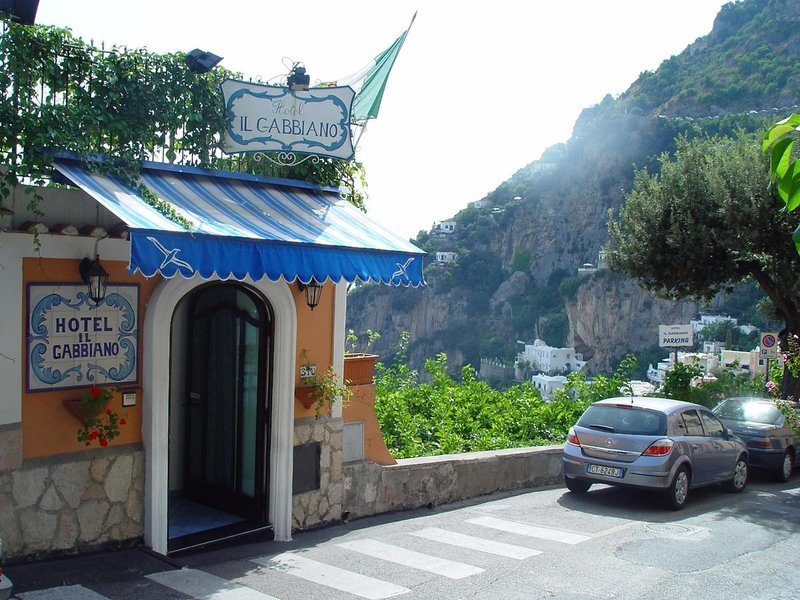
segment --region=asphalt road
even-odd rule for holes
[[[142,600],[171,598],[317,600],[400,597],[410,599],[648,599],[652,598],[731,599],[800,599],[800,471],[786,484],[775,484],[765,477],[754,476],[744,494],[733,495],[716,488],[693,490],[688,506],[681,512],[665,511],[649,493],[598,486],[582,497],[560,488],[484,497],[476,501],[366,519],[296,535],[294,542],[251,544],[184,557],[171,564],[138,550],[10,568],[17,596],[24,600]]]

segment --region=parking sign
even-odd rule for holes
[[[760,346],[760,352],[761,358],[774,359],[778,357],[778,333],[772,332],[766,332],[761,335]]]

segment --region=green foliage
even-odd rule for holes
[[[585,277],[578,275],[574,275],[565,278],[561,281],[558,287],[559,294],[564,301],[569,302],[575,301],[577,298],[578,291],[581,286],[586,281]]]
[[[800,329],[798,302],[800,298],[800,280],[790,275],[800,269],[800,260],[791,245],[791,234],[797,226],[797,216],[778,211],[780,200],[766,188],[767,165],[753,142],[741,137],[736,139],[718,138],[679,141],[674,160],[664,154],[661,159],[661,173],[655,176],[639,170],[626,203],[620,210],[618,219],[610,218],[609,225],[610,242],[607,257],[612,268],[626,271],[646,287],[662,297],[677,299],[688,297],[708,299],[750,277],[775,304],[782,317],[793,330]]]
[[[397,458],[530,446],[562,442],[568,429],[585,409],[587,400],[582,398],[575,401],[569,394],[548,403],[544,402],[535,388],[529,383],[512,386],[503,391],[494,390],[487,382],[478,380],[472,367],[466,365],[461,372],[461,380],[457,381],[447,374],[447,358],[443,353],[425,362],[425,370],[429,382],[420,383],[419,374],[406,365],[408,338],[405,334],[398,347],[398,360],[392,367],[379,363],[376,368],[376,411],[387,446]]]
[[[735,139],[722,138],[679,140],[674,159],[662,155],[660,175],[654,176],[642,171],[637,173],[634,186],[616,220],[609,220],[610,245],[607,257],[612,268],[624,270],[657,294],[673,300],[686,297],[709,299],[719,292],[732,290],[735,285],[751,277],[771,301],[789,334],[800,333],[800,280],[795,275],[800,268],[800,257],[793,247],[792,236],[800,221],[799,215],[781,209],[783,202],[765,184],[769,177],[767,162],[755,143],[743,137]],[[784,378],[784,394],[797,395],[797,378]]]
[[[689,390],[689,401],[711,408],[724,398],[739,396],[764,395],[765,387],[763,377],[759,376],[751,380],[749,375],[738,375],[732,371],[727,369],[715,374],[717,380],[704,382],[700,385]]]
[[[797,42],[797,29],[794,22],[784,14],[783,3],[750,0],[745,2],[730,2],[721,7],[711,34],[698,40],[683,52],[664,61],[655,72],[644,72],[621,98],[619,108],[630,111],[635,107],[648,114],[669,114],[679,110],[703,114],[717,114],[721,111],[734,112],[754,107],[772,107],[783,98],[795,96],[796,82],[791,76],[796,72]]]
[[[636,359],[636,365],[631,373],[631,378],[634,379],[646,381],[648,369],[650,365],[655,365],[664,358],[665,350],[656,344],[633,353]]]
[[[349,329],[345,337],[346,345],[349,353],[353,354],[359,352],[368,353],[374,344],[380,339],[381,335],[380,333],[371,329],[367,329],[363,334],[356,334],[353,329]],[[363,345],[359,351],[360,342],[363,342]]]
[[[512,263],[512,271],[519,271],[525,273],[529,273],[532,261],[532,256],[531,251],[526,249],[527,250],[520,250],[515,253]]]
[[[71,151],[82,157],[89,168],[114,173],[137,189],[144,200],[174,220],[188,226],[137,180],[141,162],[153,158],[216,169],[234,170],[261,175],[301,179],[327,185],[346,185],[349,200],[363,209],[364,172],[360,163],[332,160],[308,161],[294,168],[277,167],[268,161],[257,161],[252,157],[226,157],[220,152],[226,119],[219,84],[226,77],[242,77],[219,67],[206,74],[191,73],[184,63],[184,53],[165,54],[115,47],[105,52],[72,36],[70,31],[46,26],[25,26],[0,18],[0,148],[0,203],[19,183],[46,185],[51,157],[45,151]],[[39,198],[33,195],[30,210],[37,212]],[[97,155],[105,155],[106,161],[96,161]]]
[[[603,399],[627,395],[631,395],[630,380],[637,363],[635,356],[630,354],[625,356],[612,375],[597,375],[591,380],[587,380],[585,373],[581,371],[569,373],[567,377],[567,384],[563,387],[556,390],[553,395],[553,401],[564,401],[571,399],[585,409],[588,405]]]
[[[765,132],[762,144],[762,152],[770,151],[770,180],[776,187],[778,194],[784,202],[787,211],[794,211],[800,204],[800,160],[796,159],[795,145],[800,136],[800,114],[794,113],[785,119],[773,125]],[[794,232],[793,237],[797,251],[800,252],[800,227]]]
[[[749,351],[758,346],[760,339],[758,331],[746,334],[739,330],[739,327],[731,322],[720,322],[707,325],[700,331],[698,337],[706,341],[715,341],[724,342],[726,349],[741,351]]]
[[[662,386],[659,390],[659,395],[666,397],[691,402],[692,381],[703,374],[702,370],[698,365],[694,364],[687,365],[682,363],[677,363],[665,373],[664,382]]]
[[[467,302],[467,310],[470,315],[480,314],[488,312],[489,299],[502,281],[504,276],[499,256],[486,250],[474,250],[462,254],[453,270],[453,279],[466,283],[464,296]]]

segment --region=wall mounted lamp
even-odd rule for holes
[[[100,263],[99,255],[96,254],[94,259],[84,258],[79,264],[79,272],[83,281],[87,284],[89,298],[97,304],[103,301],[105,297],[109,276]]]
[[[302,282],[298,282],[298,290],[306,292],[306,298],[307,304],[312,311],[319,303],[321,296],[323,285],[313,279],[307,284],[303,284]]]

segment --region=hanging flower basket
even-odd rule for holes
[[[119,427],[126,424],[126,415],[115,412],[107,407],[113,395],[110,390],[94,386],[77,399],[67,399],[62,401],[63,406],[80,422],[82,428],[77,431],[77,440],[86,446],[90,446],[95,441],[102,447],[108,446],[109,441],[119,436]]]
[[[82,426],[90,426],[106,408],[108,401],[89,404],[85,402],[80,398],[64,399],[62,403],[66,410],[76,418],[80,422]]]
[[[301,387],[295,387],[295,398],[300,401],[303,406],[308,409],[312,407],[316,403],[315,392],[315,388],[312,386],[305,386]]]
[[[352,354],[345,354],[344,361],[344,378],[348,381],[350,385],[367,384],[373,383],[374,379],[374,367],[379,358],[378,354],[354,353]]]

